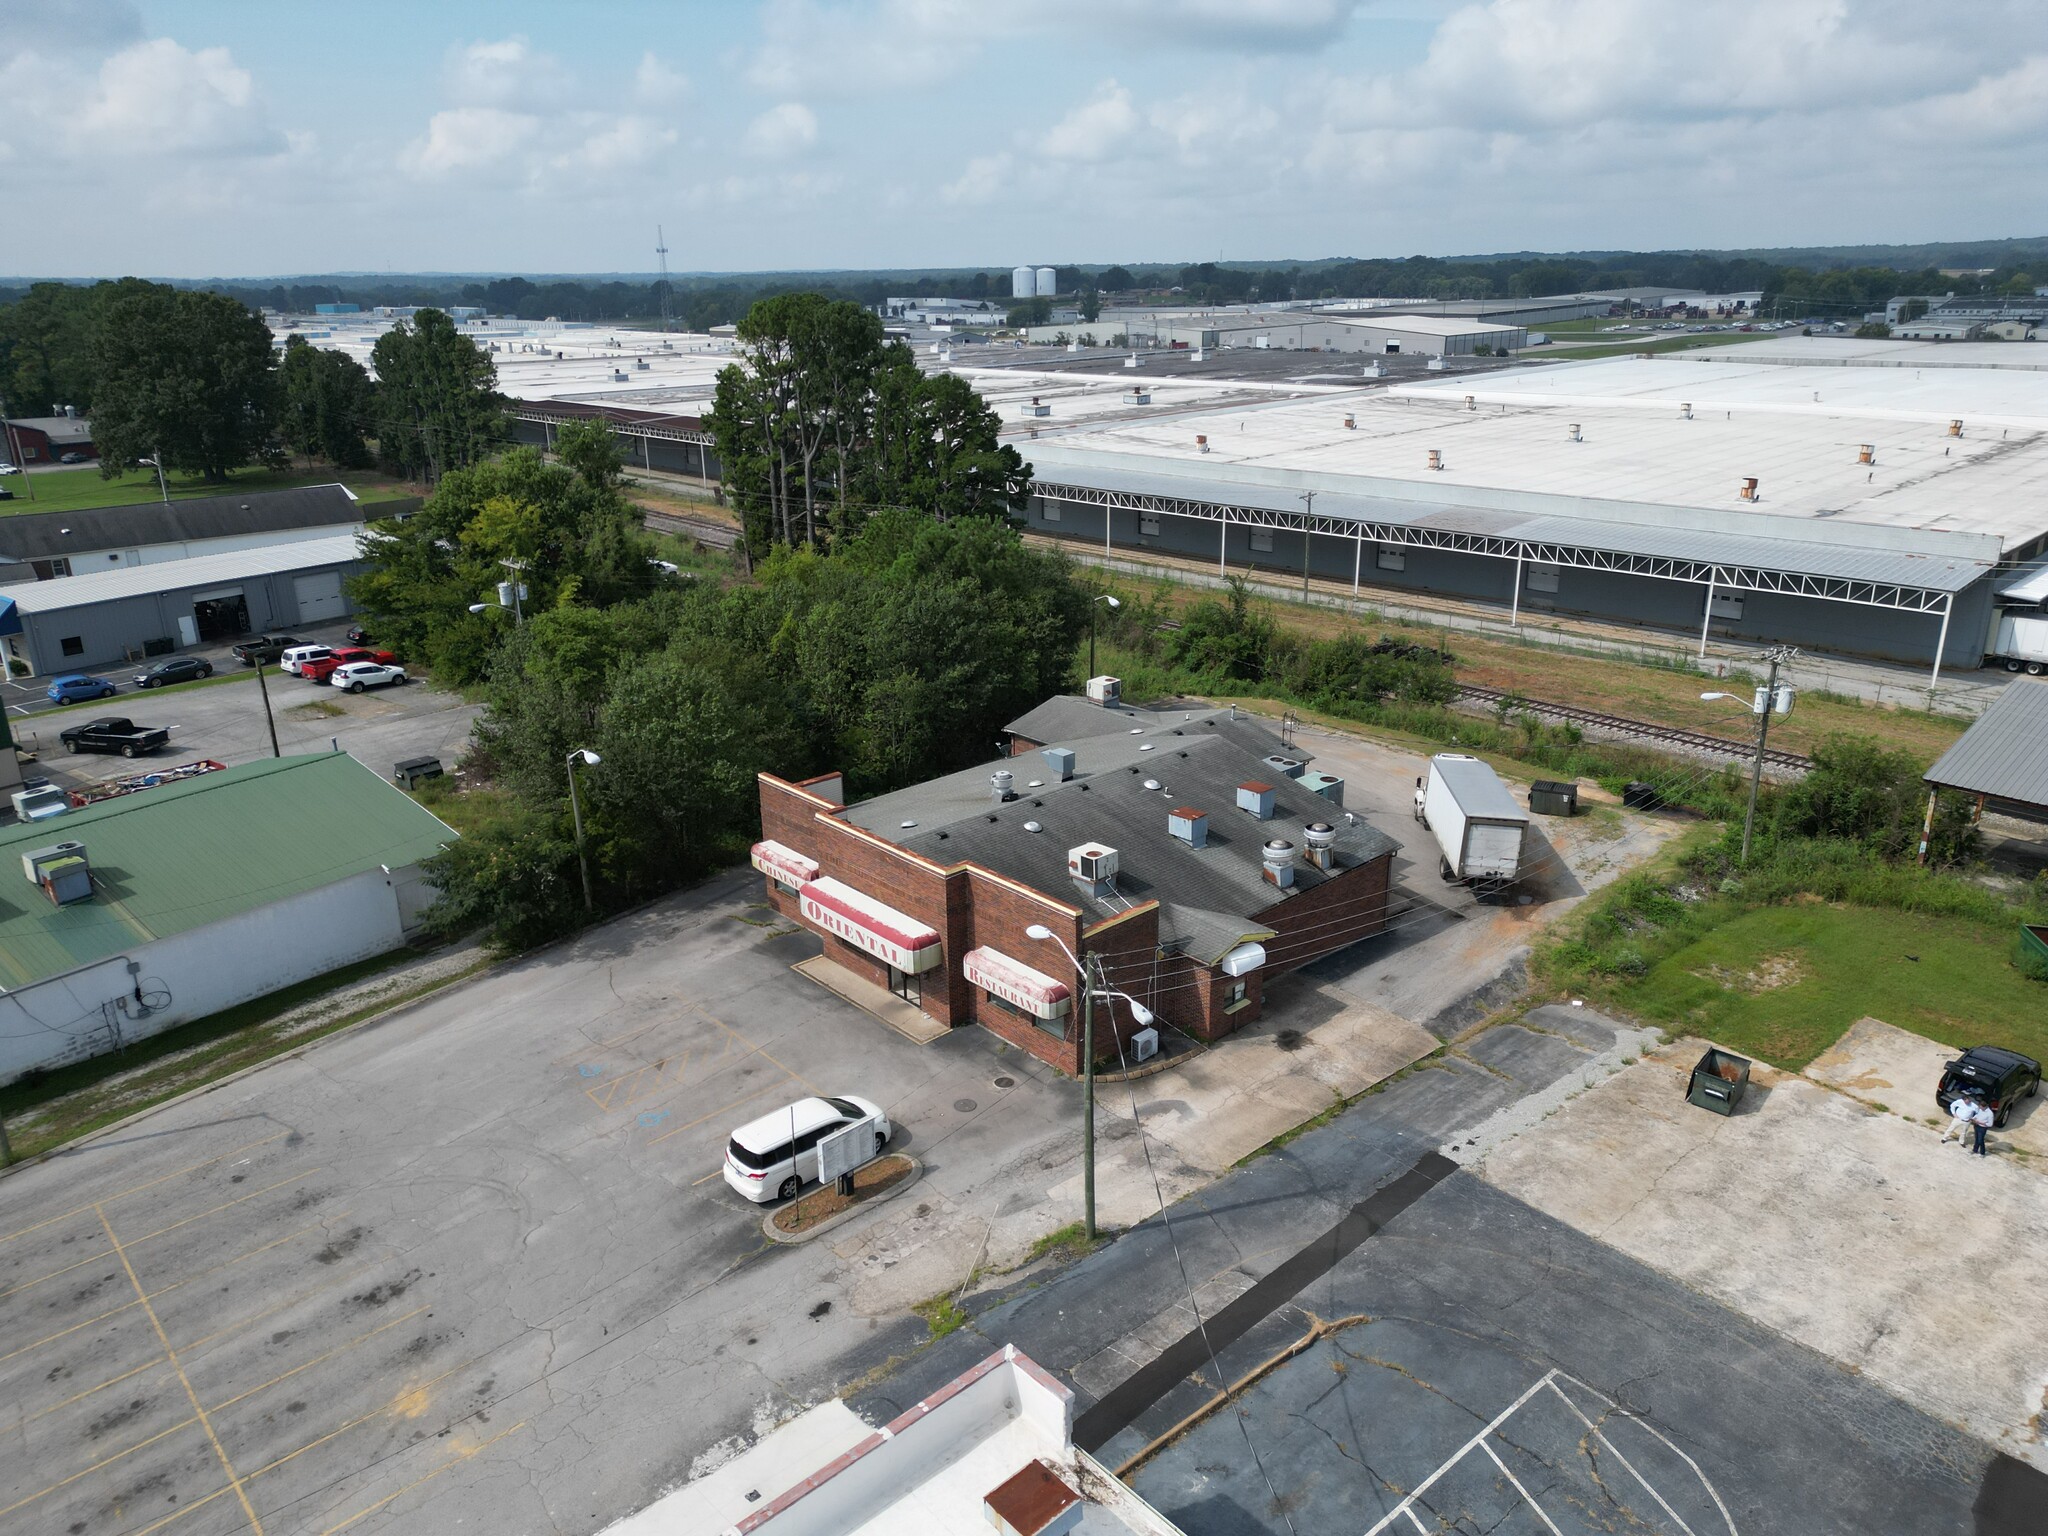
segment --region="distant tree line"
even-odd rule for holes
[[[290,336],[280,355],[263,320],[241,299],[211,290],[126,279],[87,286],[39,282],[0,308],[0,396],[10,416],[54,415],[69,406],[90,419],[102,473],[111,477],[145,460],[216,483],[251,462],[283,464],[292,454],[351,469],[377,462],[396,474],[430,480],[489,454],[505,435],[490,362],[439,310],[424,309],[380,338],[374,353],[377,381],[355,360]]]

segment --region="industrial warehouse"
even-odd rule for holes
[[[1384,931],[1396,841],[1343,808],[1343,780],[1308,770],[1306,755],[1232,710],[1125,709],[1113,678],[1092,679],[1089,698],[1055,698],[1011,724],[1011,757],[847,806],[836,774],[797,783],[761,776],[762,841],[752,851],[774,908],[825,937],[824,959],[883,999],[884,989],[943,1029],[976,1023],[1070,1074],[1082,1066],[1074,959],[1097,956],[1123,998],[1096,1013],[1097,1059],[1142,1058],[1153,1048],[1129,999],[1190,1036],[1213,1042],[1260,1018],[1268,979]]]

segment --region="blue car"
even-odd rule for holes
[[[88,674],[65,674],[53,679],[47,690],[47,698],[59,704],[102,699],[114,697],[117,691],[115,685],[104,679]]]

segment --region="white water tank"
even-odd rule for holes
[[[1030,266],[1020,266],[1013,269],[1013,298],[1026,298],[1033,297],[1035,293],[1035,272]]]
[[[1054,267],[1038,267],[1035,272],[1035,296],[1054,296],[1057,292],[1057,273]]]

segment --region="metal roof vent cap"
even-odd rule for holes
[[[1681,402],[1681,419],[1688,420],[1693,419],[1693,408],[1691,402]]]
[[[1023,823],[1023,829],[1029,833],[1037,834],[1043,831],[1042,824],[1035,820],[1031,820]]]
[[[1583,442],[1581,424],[1574,422],[1569,425],[1569,440],[1573,442]]]
[[[1143,784],[1144,790],[1156,792],[1161,789],[1160,781],[1153,779],[1146,779]]]
[[[1433,471],[1441,471],[1444,467],[1441,450],[1437,449],[1428,449],[1427,467]]]
[[[1294,848],[1292,843],[1283,839],[1270,839],[1261,848],[1263,872],[1267,882],[1284,889],[1291,888],[1294,882],[1293,856]]]
[[[1336,839],[1336,830],[1331,824],[1324,822],[1317,822],[1306,825],[1304,835],[1308,846],[1313,849],[1326,848],[1333,846]]]
[[[1013,774],[1006,770],[998,770],[991,774],[991,783],[995,798],[1000,802],[1005,802],[1016,798],[1013,788]]]

